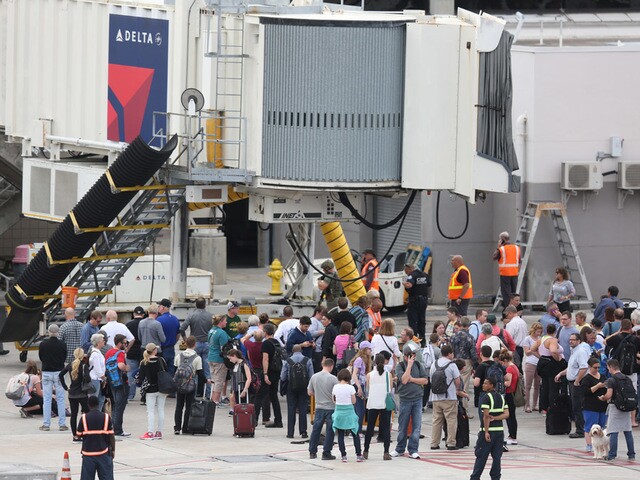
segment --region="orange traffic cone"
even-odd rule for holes
[[[60,480],[71,480],[71,478],[69,456],[68,452],[65,452],[64,455],[63,459],[63,463]]]

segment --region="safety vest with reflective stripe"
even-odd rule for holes
[[[503,397],[497,392],[493,391],[494,392],[489,392],[482,398],[489,398],[489,404],[483,403],[480,407],[481,410],[488,409],[491,416],[495,416],[499,415],[503,413],[505,408],[505,402]],[[504,428],[502,420],[495,420],[489,423],[489,431],[504,431]],[[480,432],[484,431],[484,422],[481,415],[480,422],[481,423]],[[495,404],[495,394],[500,398],[500,406]]]
[[[366,283],[368,277],[364,277],[372,273],[373,277],[372,281],[370,285],[369,289],[374,289],[379,290],[379,280],[378,276],[379,270],[377,267],[378,263],[376,259],[372,259],[364,265],[361,271],[361,275],[363,278],[363,283],[367,284]]]
[[[381,325],[381,313],[379,312],[374,312],[370,307],[367,311],[367,312],[371,320],[372,326],[373,329],[377,331],[377,329],[379,329]]]
[[[500,276],[519,276],[520,247],[518,245],[510,244],[499,247],[500,254],[499,265],[499,270]]]
[[[99,437],[94,440],[87,442],[83,441],[83,447],[81,451],[82,455],[91,456],[97,456],[105,454],[109,452],[109,441],[108,437],[102,437],[101,440]],[[109,429],[110,418],[108,414],[104,414],[104,423],[101,429],[90,430],[87,420],[87,414],[83,414],[81,420],[83,428],[82,431],[77,432],[79,436],[85,437],[87,439],[94,438],[90,436],[106,436],[114,434],[114,431]],[[97,447],[96,450],[84,450],[89,445],[93,447]]]
[[[453,300],[460,298],[460,294],[463,286],[457,279],[458,274],[461,270],[465,270],[468,274],[469,280],[469,287],[462,299],[469,299],[473,297],[472,283],[471,276],[469,269],[465,265],[461,265],[457,270],[455,270],[451,276],[448,290],[449,298]]]

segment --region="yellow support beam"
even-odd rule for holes
[[[60,294],[51,294],[33,295],[29,295],[16,283],[15,287],[19,294],[24,297],[36,300],[61,299],[62,295]],[[79,297],[85,297],[106,295],[113,294],[112,290],[103,290],[105,291],[85,292],[76,294]]]
[[[71,220],[76,234],[96,232],[100,232],[124,230],[133,230],[156,229],[168,228],[171,225],[168,223],[151,224],[131,225],[123,225],[118,217],[117,220],[117,225],[113,226],[84,227],[80,227],[73,211],[72,210],[69,214]]]
[[[366,291],[358,270],[339,222],[327,222],[320,225],[324,238],[336,268],[338,275],[342,280],[344,290],[351,303],[354,304],[362,296],[366,295]]]
[[[144,252],[138,252],[107,255],[97,255],[94,247],[92,247],[95,255],[88,257],[73,257],[69,259],[56,260],[53,257],[47,242],[43,243],[47,256],[49,265],[60,265],[84,262],[92,261],[105,260],[128,258],[133,258],[143,256]]]
[[[116,185],[108,169],[105,173],[111,188],[112,193],[117,193],[131,191],[156,190],[161,190],[182,189],[186,187],[186,185],[170,185],[158,184],[137,186],[127,187],[120,187]]]

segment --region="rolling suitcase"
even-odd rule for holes
[[[561,394],[556,399],[553,404],[548,408],[545,423],[546,423],[546,435],[565,435],[571,433],[571,423],[569,399],[566,395]]]
[[[255,408],[254,404],[249,403],[248,394],[246,399],[247,403],[242,403],[236,404],[233,408],[233,415],[234,435],[238,437],[254,437],[255,433],[256,423]]]
[[[191,406],[189,419],[188,423],[185,427],[185,433],[189,433],[193,435],[198,434],[202,434],[211,435],[216,411],[216,404],[208,399],[202,399],[200,400],[194,400]]]

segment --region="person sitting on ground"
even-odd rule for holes
[[[20,408],[20,415],[24,418],[29,418],[36,414],[41,415],[43,412],[43,399],[42,382],[37,364],[34,360],[27,360],[26,367],[24,372],[28,377],[22,398],[13,401],[14,405]],[[57,404],[53,402],[52,407],[57,415]]]

